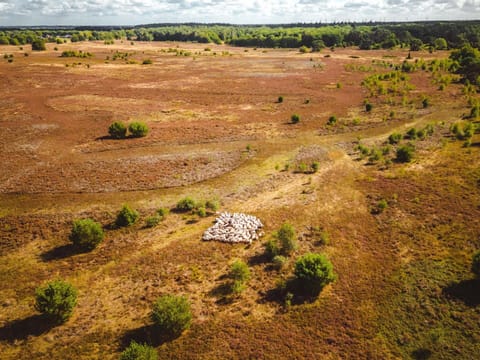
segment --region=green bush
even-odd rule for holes
[[[61,280],[54,280],[41,287],[37,288],[35,294],[35,309],[45,315],[50,320],[56,323],[62,323],[66,322],[73,312],[73,310],[77,303],[77,290],[70,284]]]
[[[113,122],[109,127],[108,131],[111,138],[118,139],[122,139],[126,137],[127,128],[126,127],[123,123],[119,122]]]
[[[31,46],[32,44],[32,50],[35,51],[42,51],[46,50],[46,48],[45,41],[42,39],[36,38],[38,39],[33,40]]]
[[[154,62],[150,59],[144,59],[142,63],[144,65],[154,64],[152,63]]]
[[[196,212],[197,212],[197,215],[201,217],[205,217],[207,216],[207,212],[206,208],[202,206],[203,207],[199,207]]]
[[[366,102],[365,107],[366,112],[371,112],[372,108],[373,110],[373,105],[371,103],[367,103]]]
[[[335,115],[333,115],[329,117],[327,124],[330,125],[335,125],[337,123],[337,119]]]
[[[250,278],[251,274],[247,264],[240,260],[236,260],[231,266],[228,276],[232,281],[230,285],[230,291],[235,294],[239,294],[241,292],[245,289],[245,284]]]
[[[194,210],[196,206],[195,200],[189,197],[186,197],[177,202],[175,209],[180,212],[185,212]]]
[[[415,149],[412,145],[407,144],[398,148],[396,152],[396,161],[401,162],[401,163],[410,162],[413,158],[414,153]]]
[[[277,102],[279,103],[283,103],[284,98],[282,97],[284,96],[279,96]]]
[[[168,214],[169,214],[170,210],[167,208],[160,208],[156,211],[157,213],[157,214],[161,219],[161,220],[165,219]]]
[[[415,128],[411,128],[406,132],[405,137],[407,139],[413,140],[417,139],[417,130]]]
[[[133,209],[130,208],[129,205],[125,204],[117,215],[116,219],[115,224],[120,227],[124,227],[133,225],[138,219],[139,215],[137,211]]]
[[[220,206],[219,202],[216,200],[207,200],[205,204],[205,207],[210,210],[214,212],[218,210]]]
[[[293,124],[297,124],[300,120],[300,116],[298,114],[295,114],[291,115],[291,123]]]
[[[333,266],[329,260],[322,254],[308,253],[295,261],[294,273],[297,280],[304,291],[313,293],[317,293],[323,289],[328,284],[336,280],[336,276],[333,271]]]
[[[154,302],[151,317],[155,325],[163,332],[168,335],[177,336],[190,327],[192,316],[188,300],[184,296],[165,295],[160,297]]]
[[[422,104],[423,108],[426,108],[430,105],[429,100],[429,99],[425,97],[425,98],[422,99]]]
[[[148,133],[149,130],[146,124],[142,122],[134,122],[129,125],[128,129],[132,137],[145,137]]]
[[[91,219],[84,219],[80,220],[74,220],[72,228],[69,238],[75,246],[81,249],[86,251],[93,250],[97,245],[103,241],[104,237],[104,233],[101,225]]]
[[[480,251],[478,251],[473,255],[471,269],[474,274],[478,277],[480,278]]]
[[[162,219],[158,214],[156,215],[151,216],[146,219],[146,226],[147,228],[151,228],[155,227],[159,224]]]
[[[397,144],[401,141],[402,137],[403,136],[399,133],[393,133],[389,135],[388,142],[391,144]]]
[[[296,233],[294,227],[288,223],[284,223],[280,228],[277,233],[277,237],[280,244],[280,250],[281,254],[287,256],[291,254],[297,247],[296,240]]]
[[[121,353],[120,360],[158,360],[158,354],[154,347],[144,344],[140,344],[134,341],[132,341],[128,347]]]
[[[311,169],[313,173],[316,173],[319,169],[319,164],[320,166],[319,162],[316,161],[311,164]]]
[[[281,255],[276,255],[272,260],[273,266],[278,270],[280,270],[285,264],[287,260],[286,257],[285,257]]]
[[[276,239],[270,239],[264,244],[265,250],[265,255],[271,260],[280,253],[280,250],[277,242]]]

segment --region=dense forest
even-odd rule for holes
[[[459,48],[465,45],[480,48],[480,21],[451,22],[382,23],[299,24],[254,26],[218,24],[154,24],[129,27],[82,27],[42,28],[0,28],[0,44],[21,45],[32,43],[35,39],[40,38],[48,42],[63,42],[69,38],[72,42],[101,40],[107,43],[117,39],[126,39],[130,41],[191,41],[203,43],[223,43],[239,46],[279,48],[292,48],[304,46],[316,51],[324,47],[334,47],[355,46],[361,49],[387,49],[399,46],[408,48],[413,51],[423,49],[440,49]]]

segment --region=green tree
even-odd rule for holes
[[[72,228],[69,238],[75,246],[85,251],[93,250],[97,245],[103,241],[104,237],[104,233],[101,225],[93,220],[91,219],[83,219],[79,220],[74,220]]]
[[[329,260],[322,254],[312,253],[308,253],[295,261],[294,273],[297,280],[304,291],[314,294],[319,292],[328,284],[336,280],[336,276],[333,271],[333,266]]]
[[[46,50],[45,40],[38,38],[34,40],[31,45],[32,45],[32,50],[35,51],[42,51]]]
[[[450,58],[458,63],[457,73],[461,75],[465,81],[469,80],[468,81],[473,84],[479,84],[480,68],[480,51],[477,49],[469,45],[465,45],[460,49],[456,50],[451,53]]]
[[[189,302],[184,296],[165,295],[160,297],[154,302],[151,317],[154,323],[161,331],[170,336],[179,336],[182,332],[190,327],[192,318]]]
[[[77,303],[77,290],[70,284],[61,280],[54,280],[41,287],[37,288],[35,294],[35,309],[45,315],[50,320],[55,323],[64,323],[69,319],[73,312],[73,310]]]
[[[412,144],[408,144],[398,148],[396,152],[396,159],[397,161],[402,163],[409,162],[413,159],[413,156],[415,149]]]
[[[140,344],[134,341],[131,341],[130,345],[121,353],[120,360],[158,360],[158,354],[154,347],[144,344]]]
[[[240,260],[236,260],[231,266],[228,276],[232,281],[230,285],[230,291],[235,294],[239,294],[241,292],[245,289],[245,284],[250,278],[251,274],[247,264]]]
[[[277,236],[280,246],[280,250],[281,254],[287,256],[291,254],[297,247],[296,238],[297,238],[295,230],[292,225],[288,223],[284,223],[277,232]]]
[[[145,137],[148,133],[149,130],[147,125],[145,123],[141,122],[134,122],[130,124],[128,128],[129,131],[133,137]]]
[[[124,227],[133,225],[138,219],[139,215],[137,211],[131,208],[129,205],[125,204],[117,215],[116,219],[115,224],[120,227]]]
[[[110,136],[115,139],[122,139],[126,137],[127,128],[126,128],[125,124],[124,124],[120,122],[113,122],[109,127],[108,131]]]
[[[447,41],[443,38],[438,38],[434,40],[434,45],[435,49],[440,50],[446,50],[448,47]]]
[[[300,120],[300,116],[297,114],[293,114],[291,117],[291,123],[293,124],[297,124]]]

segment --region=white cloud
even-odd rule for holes
[[[0,0],[0,17],[2,25],[67,24],[77,25],[88,24],[141,24],[157,22],[217,22],[240,23],[267,23],[353,21],[385,20],[386,21],[438,19],[476,19],[480,13],[480,0],[345,0],[341,1],[331,0],[172,0]]]

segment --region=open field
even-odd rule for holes
[[[95,42],[47,44],[47,52],[34,52],[14,46],[0,46],[0,123],[4,134],[0,139],[0,354],[2,359],[116,359],[132,339],[153,344],[162,359],[412,359],[475,359],[480,352],[480,287],[470,271],[471,256],[480,246],[480,135],[475,133],[468,147],[451,135],[450,126],[470,113],[469,99],[480,99],[477,93],[467,95],[454,75],[427,70],[430,60],[448,58],[449,51],[412,52],[412,64],[425,62],[397,84],[383,82],[384,90],[373,93],[361,82],[369,76],[390,72],[408,56],[408,50],[359,51],[349,48],[302,54],[294,49],[250,49],[190,43],[117,42],[113,46]],[[239,211],[257,216],[265,225],[265,237],[249,245],[201,242],[202,235],[215,218],[172,213],[155,228],[144,228],[146,218],[162,207],[172,208],[185,195],[199,200],[218,199],[221,211]],[[309,251],[325,253],[333,264],[338,279],[324,289],[315,301],[294,300],[292,306],[285,306],[284,295],[276,288],[291,276],[295,258]],[[47,326],[33,309],[35,290],[39,285],[56,278],[67,279],[79,289],[78,304],[69,322],[55,327]],[[149,315],[154,299],[168,293],[186,295],[192,306],[193,326],[177,339],[166,341],[153,340]],[[274,270],[263,255],[263,244],[285,221],[293,224],[299,236],[298,248],[281,270]],[[90,216],[107,228],[105,241],[90,253],[75,253],[68,238],[73,220]],[[383,150],[390,133],[431,127],[431,134],[415,141],[414,161],[400,164],[393,159],[397,144]],[[244,292],[234,299],[225,299],[220,292],[230,265],[236,258],[248,262],[252,276]],[[151,128],[145,138],[117,140],[108,138],[108,126],[114,121],[143,121]],[[111,225],[124,202],[139,210],[141,220],[132,227],[118,229]],[[380,158],[369,161],[358,149],[359,144],[384,151]],[[62,58],[62,50],[92,52],[91,58]],[[320,227],[329,234],[330,242],[322,245],[311,227]],[[453,78],[441,91],[437,80],[440,75]],[[317,162],[318,172],[296,171]],[[290,123],[292,113],[301,116],[297,124]],[[3,59],[3,54],[13,54],[13,63]],[[374,108],[368,113],[363,102],[367,100]],[[327,125],[332,115],[337,118],[336,124]],[[389,206],[378,210],[381,199]]]

